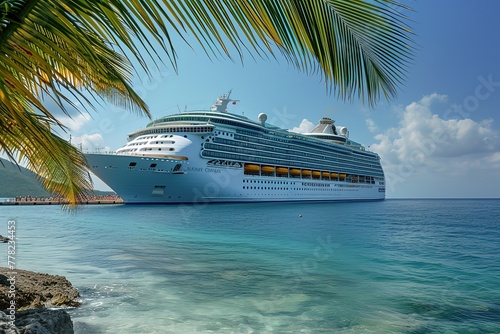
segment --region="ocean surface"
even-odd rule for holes
[[[68,310],[72,317],[76,333],[392,333],[420,334],[429,333],[500,333],[500,200],[391,200],[349,203],[220,204],[205,206],[172,205],[162,206],[136,206],[114,205],[86,206],[71,215],[57,206],[0,206],[1,234],[7,235],[7,220],[15,219],[17,240],[16,263],[18,268],[66,276],[81,293],[82,307]],[[0,244],[0,250],[6,263],[7,246]]]

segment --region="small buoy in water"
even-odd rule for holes
[[[299,214],[299,217],[302,218],[302,214]]]

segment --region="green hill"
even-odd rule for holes
[[[50,196],[50,192],[46,191],[41,183],[37,178],[36,174],[20,166],[19,167],[7,160],[0,158],[0,197],[32,196],[33,197],[45,197]]]
[[[51,194],[47,191],[45,189],[34,173],[22,167],[16,165],[7,160],[0,158],[0,198],[10,198],[18,196],[45,197],[50,197]],[[114,192],[108,192],[95,190],[95,195],[103,195],[114,194]]]

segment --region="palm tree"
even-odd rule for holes
[[[373,105],[382,97],[391,98],[404,77],[412,52],[411,34],[406,25],[407,18],[401,14],[402,5],[392,0],[146,0],[44,0],[0,0],[0,151],[14,161],[24,164],[38,175],[48,190],[62,195],[72,204],[78,203],[84,191],[91,188],[91,182],[83,155],[69,143],[57,135],[56,131],[66,131],[64,127],[45,105],[47,99],[55,102],[63,112],[69,114],[67,106],[87,105],[91,108],[102,101],[107,101],[129,110],[149,116],[148,107],[130,85],[134,70],[133,62],[148,72],[147,61],[153,59],[155,66],[160,66],[165,55],[175,70],[177,57],[172,40],[174,33],[186,41],[190,38],[200,45],[209,57],[231,57],[249,52],[263,58],[281,54],[301,71],[320,73],[329,89],[342,99],[359,98]]]

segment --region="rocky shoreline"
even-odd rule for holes
[[[19,270],[0,267],[0,333],[15,334],[35,334],[39,333],[68,334],[74,333],[73,324],[69,315],[64,309],[56,308],[75,307],[80,306],[79,293],[64,276],[52,275],[23,270]]]

